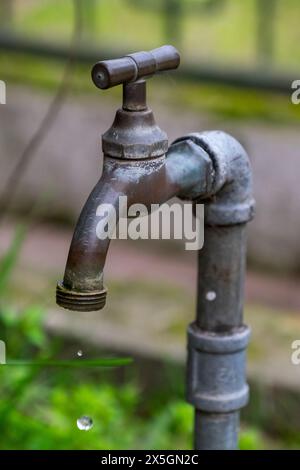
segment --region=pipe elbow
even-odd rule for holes
[[[204,192],[199,191],[196,200],[205,203],[205,214],[206,224],[211,225],[234,225],[248,222],[253,218],[254,214],[255,203],[253,198],[252,179],[252,172],[248,156],[245,150],[237,140],[227,133],[220,131],[208,131],[200,133],[193,133],[181,138],[177,139],[174,144],[186,141],[192,142],[198,146],[204,151],[211,161],[212,169],[209,174],[210,180]]]

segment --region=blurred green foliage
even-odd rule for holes
[[[265,121],[274,124],[298,124],[300,119],[300,106],[295,106],[288,96],[266,91],[239,89],[232,86],[190,83],[182,80],[178,82],[170,75],[166,75],[163,79],[157,78],[154,87],[150,82],[148,87],[149,103],[154,107],[162,104],[178,112],[183,110],[191,110],[197,113],[212,113],[220,119]],[[4,54],[0,52],[0,60],[1,78],[8,82],[42,89],[52,93],[58,85],[62,75],[63,63],[17,54]],[[71,85],[73,97],[80,95],[88,95],[92,96],[101,103],[115,100],[119,104],[121,91],[120,86],[110,90],[109,94],[103,94],[99,98],[99,91],[95,88],[90,79],[90,65],[77,65],[73,72]],[[23,75],[19,74],[21,67]]]
[[[175,45],[179,47],[184,56],[196,60],[202,59],[227,64],[251,65],[256,63],[257,46],[256,41],[258,7],[259,1],[255,0],[238,1],[234,0],[181,0],[181,24],[180,43]],[[156,47],[166,41],[166,16],[170,17],[175,4],[168,0],[83,0],[83,5],[85,33],[90,40],[98,41],[103,46],[113,47],[122,45],[125,50],[136,50]],[[68,40],[72,29],[73,15],[73,0],[35,0],[18,7],[13,21],[14,27],[18,32],[41,38],[49,38],[57,40]],[[300,49],[295,47],[299,40],[298,20],[300,11],[299,0],[278,0],[275,21],[275,67],[299,67]],[[212,7],[215,2],[215,8],[203,8],[203,4]]]
[[[189,12],[182,18],[182,44],[177,44],[186,62],[211,62],[228,67],[235,64],[239,67],[254,67],[256,54],[256,8],[257,0],[245,0],[241,3],[234,0],[227,0],[207,16],[201,9],[193,14],[192,1],[184,0],[184,4]],[[300,118],[300,106],[293,105],[288,96],[265,91],[245,90],[234,87],[201,83],[178,82],[172,75],[165,74],[163,80],[156,80],[155,87],[149,86],[149,103],[163,102],[180,110],[189,108],[197,112],[211,112],[223,119],[246,119],[265,120],[275,123],[298,123]],[[130,51],[155,47],[165,42],[164,31],[164,20],[160,8],[145,8],[145,0],[89,0],[90,10],[85,6],[83,41],[101,44],[101,49],[112,48]],[[73,18],[72,1],[44,0],[31,2],[25,7],[17,9],[13,25],[15,32],[41,39],[67,43],[71,33]],[[1,78],[7,81],[42,87],[51,90],[56,87],[61,77],[64,64],[53,60],[49,61],[20,54],[11,54],[1,51],[0,56]],[[299,39],[298,21],[300,10],[300,3],[296,0],[280,0],[278,4],[278,12],[276,18],[276,36],[274,69],[286,72],[298,66],[300,55],[300,49],[295,47]],[[72,76],[73,92],[94,93],[95,97],[100,95],[90,80],[90,65],[77,65]],[[101,100],[110,99],[121,92],[114,88],[110,93],[101,95]],[[176,94],[176,106],[173,102]]]

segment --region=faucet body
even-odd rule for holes
[[[123,214],[118,213],[120,196],[127,196],[128,206],[136,203],[143,204],[148,208],[153,204],[162,204],[174,196],[197,203],[205,203],[205,237],[204,248],[199,251],[199,273],[197,295],[197,319],[188,329],[187,399],[195,408],[195,449],[231,449],[237,447],[238,410],[248,402],[248,387],[245,381],[245,351],[250,331],[243,323],[243,286],[246,250],[245,224],[253,217],[252,180],[248,157],[239,143],[232,137],[220,131],[196,133],[177,139],[169,148],[166,135],[156,124],[151,110],[147,107],[144,76],[166,68],[176,68],[179,64],[179,56],[176,50],[169,45],[149,53],[138,53],[113,61],[100,62],[93,68],[92,75],[95,85],[105,88],[124,82],[123,107],[117,112],[113,126],[101,137],[104,155],[103,174],[90,195],[81,213],[73,235],[63,281],[57,285],[57,304],[70,310],[89,311],[103,308],[106,300],[106,291],[103,281],[103,274],[110,238],[97,233],[97,211],[100,204],[118,215],[115,224]]]
[[[211,162],[203,150],[191,141],[173,145],[166,155],[162,155],[155,158],[136,160],[124,160],[105,155],[102,176],[92,191],[82,211],[75,229],[68,256],[63,283],[58,284],[57,299],[61,306],[81,311],[93,311],[104,307],[106,296],[106,290],[103,283],[103,273],[106,257],[110,242],[110,237],[99,237],[97,230],[98,221],[97,210],[100,205],[105,206],[119,217],[119,204],[120,196],[127,196],[128,207],[136,203],[143,204],[150,209],[152,204],[162,204],[177,195],[193,194],[204,191],[209,180],[207,173],[211,171]],[[202,158],[198,157],[202,154]]]

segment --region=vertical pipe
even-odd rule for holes
[[[208,413],[202,412],[196,409],[195,412],[195,425],[194,448],[200,450],[235,450],[237,446],[239,422],[239,413],[235,412],[223,414],[219,413],[219,414]]]
[[[242,326],[243,303],[244,291],[244,281],[246,250],[246,224],[237,224],[239,225],[219,226],[210,226],[206,225],[204,237],[205,242],[203,248],[199,251],[198,260],[198,282],[197,315],[196,322],[198,327],[206,331],[223,332],[229,332],[236,327]]]
[[[224,227],[212,226],[205,226],[205,241],[203,249],[199,251],[197,315],[196,324],[202,330],[217,333],[231,333],[234,329],[242,326],[244,274],[245,270],[246,238],[245,224]],[[239,414],[236,410],[226,413],[210,413],[196,409],[195,424],[195,449],[236,449],[238,445]]]
[[[198,201],[205,201],[205,222],[204,245],[198,254],[198,271],[197,310],[196,321],[188,326],[187,401],[193,405],[196,411],[195,418],[195,447],[200,450],[211,449],[237,449],[238,442],[239,410],[248,403],[249,388],[245,379],[246,349],[250,335],[250,330],[243,322],[244,281],[246,260],[246,223],[252,219],[255,203],[252,194],[252,176],[248,156],[240,144],[231,136],[220,131],[189,134],[186,138],[177,139],[177,143],[186,139],[190,139],[207,153],[213,163],[213,171],[209,174],[206,194],[199,194]]]

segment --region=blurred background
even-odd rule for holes
[[[182,62],[180,70],[152,79],[148,85],[148,101],[161,128],[167,131],[170,141],[188,132],[219,128],[232,133],[247,149],[253,166],[257,207],[256,217],[249,227],[249,252],[246,294],[245,317],[253,332],[248,358],[248,375],[252,392],[249,406],[242,412],[241,449],[300,448],[300,366],[291,364],[292,342],[300,338],[300,244],[300,188],[299,184],[300,106],[291,103],[292,81],[299,79],[300,39],[300,3],[295,0],[63,0],[0,0],[0,79],[6,82],[6,105],[0,105],[0,252],[0,339],[6,342],[7,360],[33,361],[48,358],[72,360],[107,357],[132,357],[134,363],[111,368],[43,368],[19,365],[0,367],[0,449],[186,449],[192,446],[193,409],[184,401],[185,330],[194,317],[196,284],[196,253],[186,251],[179,241],[114,241],[109,252],[105,276],[109,292],[105,310],[82,314],[60,310],[55,303],[55,284],[62,276],[73,229],[81,208],[101,173],[102,161],[100,136],[110,126],[121,99],[120,87],[103,92],[95,88],[90,79],[91,66],[98,60],[171,43],[181,51]],[[90,416],[94,423],[89,433],[78,430],[76,420],[82,415]]]

